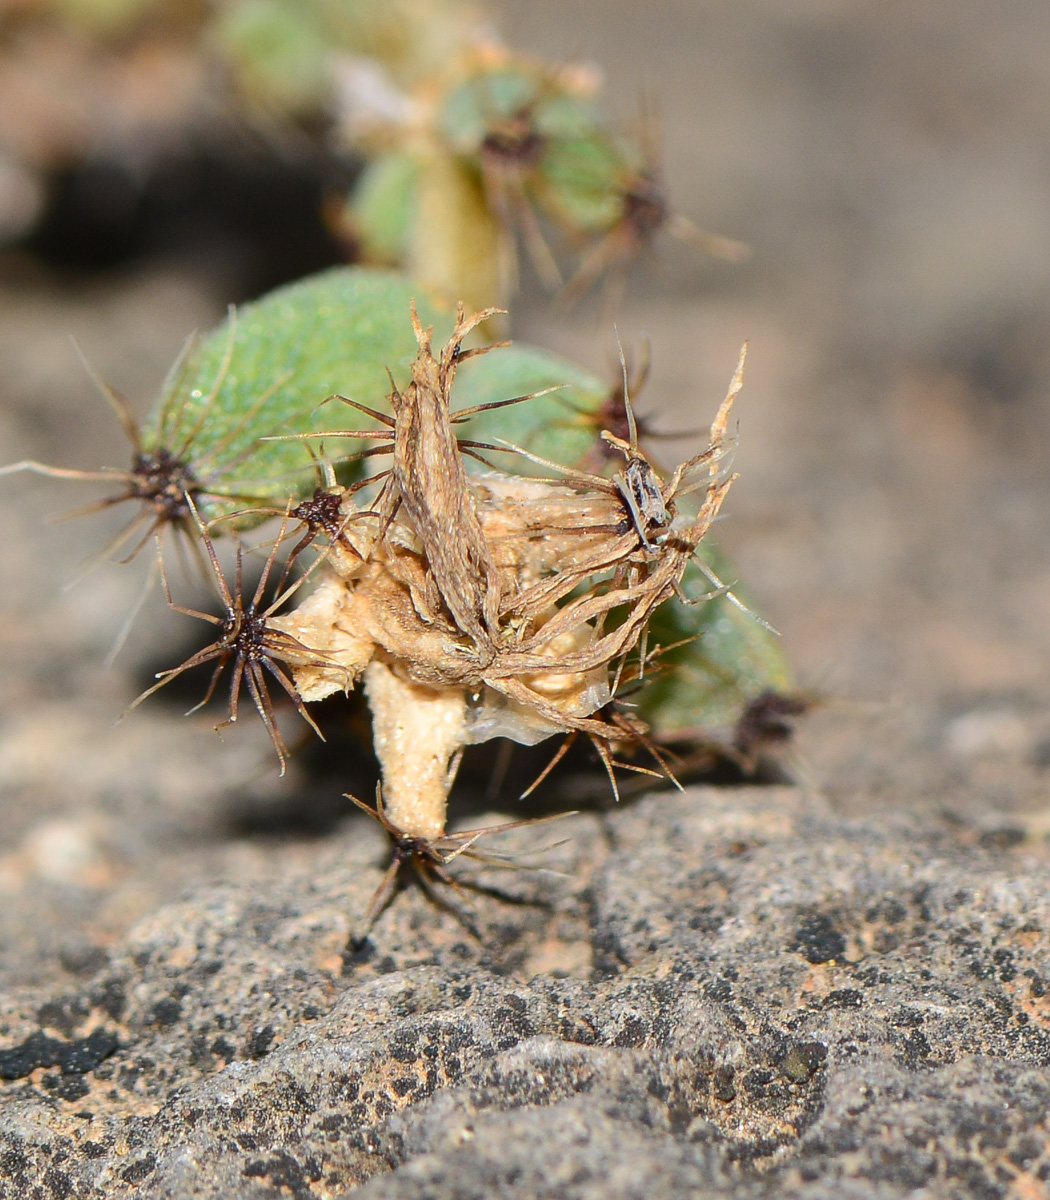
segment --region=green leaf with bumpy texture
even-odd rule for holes
[[[168,382],[143,438],[147,451],[163,446],[186,460],[199,480],[232,498],[227,505],[213,500],[207,507],[208,518],[246,506],[243,497],[277,500],[310,495],[315,483],[314,466],[302,440],[260,441],[262,437],[368,427],[369,419],[337,401],[323,403],[330,395],[341,394],[382,411],[388,411],[389,371],[400,388],[406,386],[417,347],[410,319],[410,302],[414,297],[422,322],[435,325],[435,343],[444,341],[452,327],[451,313],[441,312],[419,287],[395,272],[339,267],[282,288],[238,309],[233,317],[200,340]],[[360,450],[362,443],[332,438],[324,446],[333,458]]]
[[[593,418],[610,393],[610,385],[592,373],[555,354],[517,342],[466,362],[458,373],[453,390],[453,408],[457,410],[558,388],[515,405],[478,414],[461,427],[468,438],[483,441],[499,438],[522,446],[531,452],[568,467],[579,467],[594,447],[599,433]],[[494,464],[513,473],[536,476],[550,476],[551,471],[522,457],[502,454],[492,457]]]
[[[791,673],[779,637],[724,596],[689,606],[675,597],[659,607],[649,627],[649,652],[660,646],[677,648],[655,656],[643,688],[628,698],[636,707],[632,710],[650,725],[656,740],[693,740],[734,725],[750,701],[767,691],[786,693],[792,688]],[[697,551],[719,580],[732,585],[735,579],[730,563],[714,545],[705,541]],[[683,580],[683,589],[688,596],[700,596],[714,589],[699,567],[690,566]]]

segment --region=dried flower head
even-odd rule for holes
[[[401,848],[395,860],[445,865],[454,850],[445,826],[448,795],[464,746],[500,735],[531,744],[557,733],[591,738],[613,779],[614,747],[632,743],[649,746],[662,770],[666,764],[641,724],[611,702],[627,656],[638,649],[639,674],[646,659],[644,636],[654,610],[681,592],[681,579],[733,481],[725,476],[729,413],[742,381],[743,357],[713,425],[710,445],[664,480],[639,448],[628,395],[629,439],[605,431],[604,438],[624,459],[624,469],[612,480],[546,463],[560,478],[534,479],[501,472],[468,475],[450,401],[457,365],[479,350],[464,350],[464,339],[491,311],[467,317],[461,308],[450,341],[436,354],[429,331],[411,314],[419,348],[408,387],[391,392],[392,415],[375,413],[393,461],[368,509],[350,492],[341,496],[339,524],[349,552],[331,548],[311,593],[295,611],[269,622],[300,645],[317,648],[313,660],[293,664],[294,683],[304,704],[362,678],[373,719],[373,733],[384,782],[376,814]],[[703,493],[696,514],[680,517],[676,502],[691,492]]]

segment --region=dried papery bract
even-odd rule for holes
[[[463,461],[452,426],[451,391],[458,364],[483,350],[462,350],[462,342],[472,330],[499,310],[487,309],[466,318],[461,305],[452,336],[436,360],[431,349],[432,330],[422,328],[414,306],[410,314],[420,350],[412,368],[412,381],[402,396],[395,393],[394,467],[397,495],[421,544],[437,589],[460,631],[471,639],[480,650],[499,636],[500,580],[481,529]]]
[[[312,594],[291,614],[273,619],[275,626],[318,651],[318,663],[293,667],[296,683],[307,703],[342,686],[331,662],[365,684],[383,778],[382,824],[412,852],[397,852],[392,872],[405,860],[443,862],[448,792],[464,745],[501,735],[532,743],[560,732],[590,737],[615,785],[614,747],[646,744],[645,728],[609,705],[626,656],[637,650],[658,607],[676,596],[685,570],[717,513],[732,480],[724,478],[728,415],[740,383],[742,363],[712,429],[711,444],[664,481],[632,441],[611,440],[627,465],[616,481],[547,464],[564,478],[543,481],[502,474],[469,477],[453,427],[450,393],[458,362],[479,351],[463,351],[463,339],[488,313],[467,317],[461,309],[452,337],[438,355],[418,318],[413,321],[419,348],[408,387],[391,395],[392,417],[380,420],[394,460],[378,501],[346,528],[356,554],[330,556]],[[675,500],[693,490],[703,492],[698,512],[691,519],[678,515]],[[629,480],[638,476],[646,484],[645,503]],[[346,517],[358,510],[348,495],[341,509]]]
[[[554,629],[584,619],[599,628],[604,618],[618,608],[627,612],[621,624],[609,634],[595,637],[586,654],[562,660],[564,670],[585,670],[597,660],[607,665],[640,644],[638,674],[644,673],[646,628],[653,611],[673,593],[684,599],[680,580],[720,507],[732,480],[723,478],[725,460],[731,448],[727,432],[729,413],[742,384],[746,344],[727,394],[712,425],[708,449],[680,466],[666,485],[639,449],[624,367],[624,393],[631,440],[627,443],[606,431],[602,436],[625,455],[628,469],[614,481],[570,471],[549,462],[574,486],[594,489],[621,500],[627,519],[603,528],[599,523],[578,530],[582,533],[610,535],[572,562],[563,562],[562,569],[516,595],[513,601],[522,611],[560,603],[596,572],[614,569],[613,584],[604,590],[591,590],[558,608],[547,629],[533,637],[533,647]],[[579,730],[589,733],[616,789],[610,745],[620,741],[646,746],[668,778],[675,778],[642,724],[612,710],[603,731],[598,721],[564,722],[572,738]],[[694,522],[676,529],[675,499],[706,485],[706,497]],[[695,478],[699,469],[707,475],[704,485]],[[503,685],[520,689],[520,679]],[[501,686],[490,677],[491,686]]]
[[[595,525],[587,532],[624,534],[629,539],[609,557],[607,545],[597,549],[598,559],[584,559],[583,571],[589,574],[605,565],[628,561],[636,546],[630,536],[631,528],[648,556],[659,554],[661,545],[669,539],[677,514],[675,500],[703,488],[710,489],[725,477],[736,442],[727,433],[728,414],[741,387],[746,350],[745,343],[728,394],[711,429],[707,449],[680,465],[666,484],[646,454],[638,446],[638,429],[629,392],[626,363],[621,353],[623,376],[622,394],[628,436],[626,440],[608,430],[601,430],[601,441],[624,457],[624,469],[611,479],[545,459],[507,441],[504,447],[552,471],[574,489],[602,493],[619,501],[622,509],[615,523],[603,529]],[[562,575],[552,588],[564,595],[564,584],[569,577]],[[706,527],[695,539],[694,550],[706,531]]]
[[[132,709],[186,671],[208,663],[216,664],[203,699],[189,711],[201,710],[213,697],[223,670],[232,662],[227,718],[214,726],[217,732],[238,720],[241,689],[245,685],[279,758],[282,776],[287,766],[288,752],[279,729],[266,678],[268,673],[290,697],[300,715],[323,741],[323,734],[306,709],[298,690],[282,664],[340,667],[273,624],[272,615],[288,601],[306,577],[276,595],[268,605],[263,601],[282,536],[275,540],[253,595],[247,602],[243,591],[243,550],[238,536],[236,544],[236,562],[233,588],[227,583],[211,538],[190,499],[189,503],[225,610],[222,617],[174,604],[162,561],[159,567],[167,601],[173,610],[205,621],[219,628],[219,638],[176,667],[158,674],[158,682],[138,696],[126,711]],[[350,683],[349,674],[343,669],[347,687]]]

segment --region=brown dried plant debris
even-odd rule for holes
[[[465,415],[451,411],[450,394],[458,363],[481,350],[463,350],[463,340],[492,310],[466,317],[461,306],[453,336],[437,356],[414,311],[412,315],[419,348],[408,387],[391,394],[392,415],[373,413],[387,428],[378,434],[394,458],[368,508],[347,492],[340,499],[339,538],[327,550],[310,595],[289,615],[268,618],[268,628],[288,634],[298,649],[288,657],[299,698],[306,704],[363,677],[382,771],[382,824],[413,849],[407,858],[444,863],[447,797],[464,746],[500,735],[531,744],[557,733],[590,736],[612,776],[614,746],[646,741],[644,728],[610,717],[615,686],[625,658],[639,648],[654,610],[681,592],[681,579],[733,481],[723,477],[729,413],[742,382],[743,352],[726,399],[717,413],[707,450],[682,464],[665,482],[639,448],[632,418],[628,441],[606,431],[606,442],[625,458],[624,470],[613,480],[548,464],[562,478],[542,480],[498,472],[470,477],[452,426]],[[693,517],[679,515],[675,502],[692,491],[703,495]]]

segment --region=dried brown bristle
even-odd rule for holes
[[[217,482],[251,453],[250,449],[228,461],[223,459],[224,452],[253,419],[283,379],[264,392],[220,441],[199,453],[194,442],[205,427],[229,367],[236,329],[235,310],[230,310],[230,334],[218,374],[191,427],[180,432],[179,404],[193,361],[195,338],[188,339],[166,382],[167,400],[160,412],[152,438],[148,440],[127,399],[96,373],[74,342],[89,375],[113,411],[132,449],[131,463],[127,469],[109,468],[93,471],[59,468],[30,459],[0,468],[0,475],[27,470],[47,477],[122,484],[117,493],[65,513],[61,519],[83,516],[127,503],[138,504],[139,511],[101,552],[96,560],[118,555],[121,563],[130,561],[152,540],[157,540],[169,528],[195,551],[197,529],[192,510],[216,502],[258,503],[259,497],[226,489]]]
[[[344,796],[373,819],[389,834],[393,843],[392,859],[377,888],[364,915],[349,939],[352,948],[360,948],[393,895],[403,866],[410,864],[431,900],[446,907],[431,885],[434,879],[446,885],[462,898],[467,899],[466,888],[446,869],[458,858],[465,857],[488,865],[521,869],[540,869],[517,856],[476,849],[479,840],[522,828],[547,824],[576,815],[575,810],[551,816],[512,821],[462,832],[447,833],[436,839],[405,835],[390,821],[384,805],[382,786],[378,784],[374,808],[347,792]],[[461,910],[452,907],[453,914],[477,937],[477,932]]]
[[[287,767],[288,752],[278,727],[266,678],[267,671],[290,697],[300,715],[323,741],[322,733],[306,709],[296,685],[280,663],[339,667],[272,623],[271,618],[300,585],[281,591],[265,606],[263,599],[282,536],[274,542],[253,596],[246,604],[243,589],[243,549],[237,537],[235,575],[232,589],[225,579],[211,538],[190,499],[189,506],[214,575],[215,582],[226,611],[222,617],[174,604],[161,560],[161,576],[168,603],[173,610],[205,621],[218,627],[219,638],[175,668],[159,673],[158,682],[136,697],[127,712],[189,669],[212,662],[216,665],[203,699],[189,711],[194,713],[207,704],[213,696],[224,668],[232,661],[227,719],[215,725],[216,732],[238,720],[241,688],[246,685],[280,761],[282,775]]]

